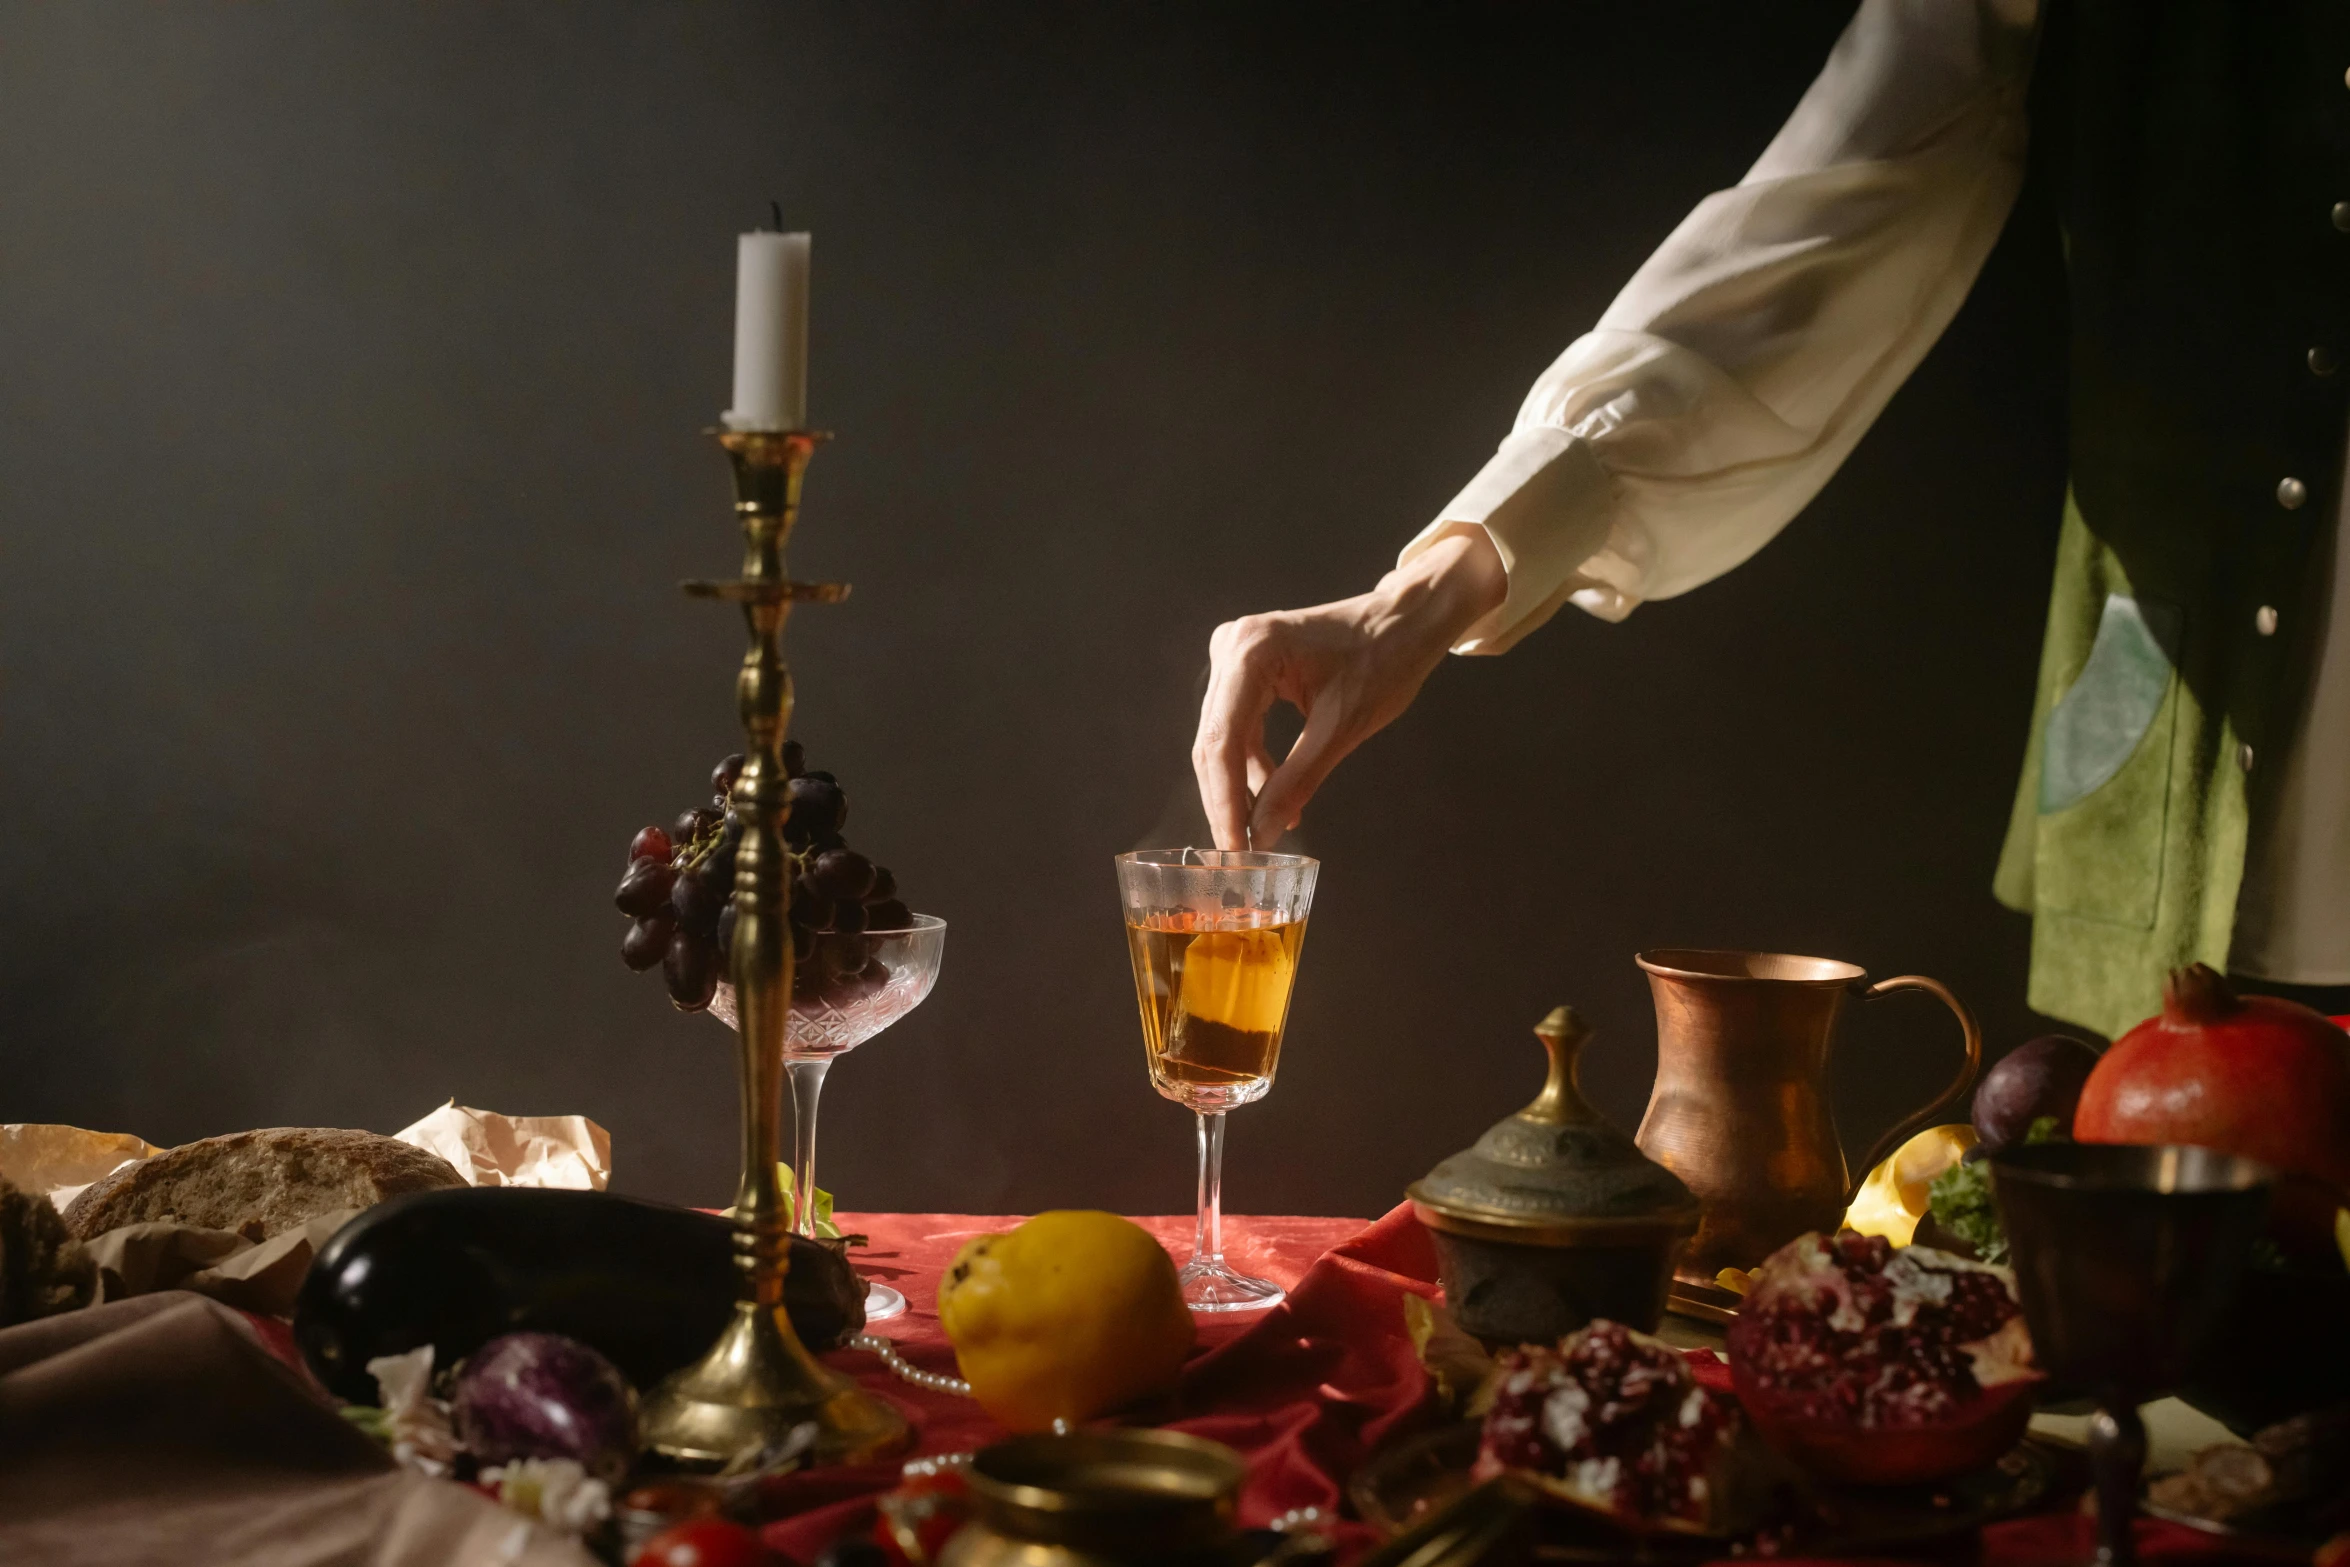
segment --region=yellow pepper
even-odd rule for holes
[[[1843,1226],[1866,1234],[1883,1236],[1897,1246],[1910,1245],[1919,1222],[1929,1210],[1929,1188],[1935,1178],[1959,1162],[1979,1139],[1971,1125],[1955,1124],[1928,1128],[1908,1139],[1866,1177],[1847,1211]]]
[[[938,1314],[975,1398],[997,1421],[1014,1430],[1045,1430],[1058,1418],[1077,1423],[1172,1387],[1195,1340],[1194,1326],[1168,1254],[1146,1231],[1120,1216],[1098,1211],[1066,1210],[1041,1213],[1008,1233],[976,1238],[962,1248],[939,1285]]]

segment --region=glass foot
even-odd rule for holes
[[[1239,1274],[1222,1263],[1195,1259],[1180,1270],[1178,1277],[1185,1303],[1195,1312],[1227,1312],[1268,1308],[1285,1300],[1285,1291],[1272,1281]]]
[[[877,1282],[868,1281],[865,1302],[865,1316],[868,1323],[893,1318],[907,1311],[907,1301],[900,1291]]]

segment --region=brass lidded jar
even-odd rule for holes
[[[1491,1342],[1550,1342],[1602,1316],[1646,1332],[1656,1328],[1677,1251],[1698,1226],[1701,1204],[1676,1175],[1644,1155],[1629,1136],[1588,1104],[1577,1083],[1577,1058],[1592,1032],[1571,1007],[1558,1007],[1535,1030],[1549,1057],[1548,1081],[1532,1104],[1492,1126],[1472,1147],[1442,1161],[1405,1194],[1436,1245],[1448,1303],[1461,1328]]]

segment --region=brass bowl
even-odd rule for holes
[[[1107,1567],[1129,1562],[1224,1563],[1243,1553],[1234,1519],[1245,1466],[1239,1455],[1224,1445],[1177,1432],[1141,1429],[1026,1435],[992,1445],[976,1454],[967,1472],[977,1514],[941,1551],[938,1567]]]

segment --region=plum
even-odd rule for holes
[[[1986,1151],[2022,1140],[2033,1123],[2043,1117],[2055,1117],[2061,1133],[2069,1137],[2076,1106],[2089,1075],[2100,1057],[2087,1042],[2064,1034],[2037,1037],[2016,1048],[1984,1074],[1973,1098],[1972,1123]]]

